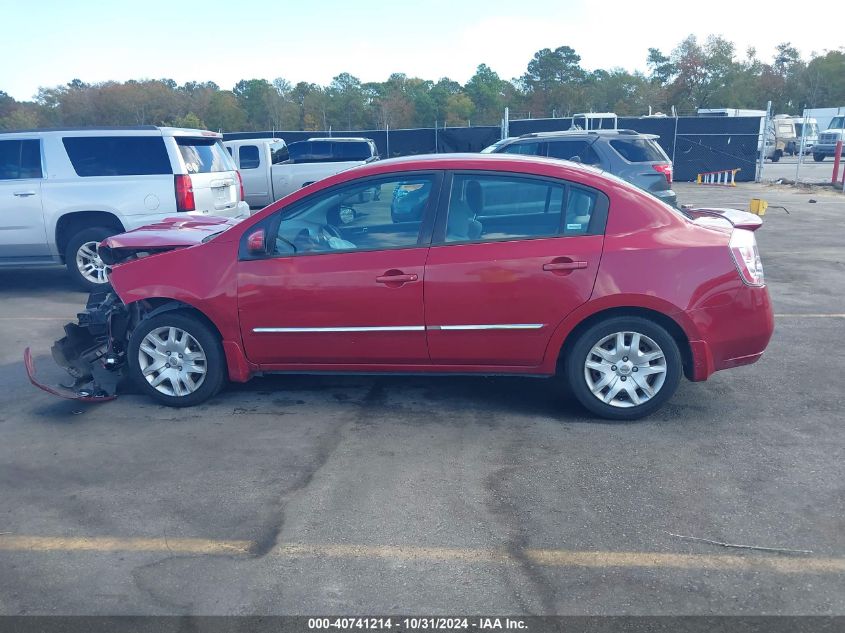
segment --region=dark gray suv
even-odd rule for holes
[[[655,139],[660,137],[629,130],[599,130],[593,131],[571,130],[557,132],[535,133],[504,139],[484,149],[481,153],[505,153],[534,155],[574,161],[594,166],[619,177],[651,193],[668,204],[676,207],[677,197],[672,188],[672,163]]]

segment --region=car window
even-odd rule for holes
[[[240,169],[257,169],[260,165],[259,150],[258,146],[252,145],[244,145],[239,148],[239,159]]]
[[[569,194],[566,205],[564,228],[564,234],[573,236],[587,234],[592,216],[596,208],[597,200],[597,193],[574,187],[570,187]]]
[[[668,162],[668,158],[659,145],[652,139],[632,138],[634,139],[619,139],[611,140],[610,144],[616,152],[629,162],[650,162],[663,161]]]
[[[290,158],[288,147],[284,141],[279,141],[270,145],[271,157],[271,164],[280,164],[288,162]]]
[[[593,165],[600,164],[600,158],[593,148],[591,143],[585,140],[567,140],[563,141],[549,141],[547,155],[553,158],[571,160],[576,157],[584,164]]]
[[[230,155],[225,152],[219,139],[207,138],[174,137],[188,174],[232,171],[236,169]]]
[[[355,141],[346,141],[333,143],[333,152],[339,161],[363,161],[367,160],[373,156],[373,149],[369,142],[363,141],[359,142]]]
[[[40,150],[40,140],[7,140],[0,142],[0,180],[8,180],[41,178],[42,174]]]
[[[528,143],[514,143],[505,147],[500,151],[504,153],[526,155],[545,155],[541,153],[542,147],[540,142],[530,142]]]
[[[172,169],[163,138],[155,136],[122,136],[110,137],[106,136],[88,137],[64,137],[62,141],[75,171],[80,177],[172,174]]]
[[[447,217],[445,239],[446,243],[552,236],[559,234],[566,186],[550,181],[515,176],[469,175],[462,174],[453,178]]]
[[[307,141],[292,143],[288,146],[290,157],[296,163],[332,162],[355,161],[364,161],[370,159],[373,155],[373,149],[370,143],[366,141],[340,141],[320,140],[318,141]]]
[[[275,255],[295,255],[347,251],[392,249],[417,246],[423,217],[431,197],[434,181],[432,176],[424,175],[397,179],[370,180],[340,187],[328,193],[311,196],[289,213],[285,213],[279,224],[274,250]]]

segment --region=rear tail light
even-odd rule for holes
[[[730,241],[730,250],[743,282],[750,286],[764,286],[763,268],[755,236],[751,231],[740,229],[734,229]]]
[[[176,205],[179,212],[194,211],[196,208],[192,183],[191,179],[189,175],[176,175],[175,178]]]
[[[665,163],[661,164],[652,164],[654,170],[663,174],[666,179],[668,184],[671,185],[673,177],[673,168],[671,163]]]
[[[238,181],[239,185],[239,201],[245,200],[245,194],[243,182],[242,177],[239,171],[236,171]]]

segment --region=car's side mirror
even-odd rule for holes
[[[572,162],[578,163],[582,163],[582,160],[580,156],[579,155],[575,155],[568,159]]]
[[[255,230],[247,236],[247,249],[250,255],[262,255],[266,253],[266,234],[265,229],[261,228]]]

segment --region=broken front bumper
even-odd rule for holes
[[[65,336],[54,343],[51,351],[54,361],[66,370],[73,380],[71,385],[46,385],[37,379],[30,348],[25,349],[24,360],[30,382],[44,391],[61,397],[86,401],[103,401],[115,398],[118,386],[122,379],[131,314],[113,291],[98,291],[90,295],[84,311],[78,314],[78,323],[69,323],[64,326]]]

